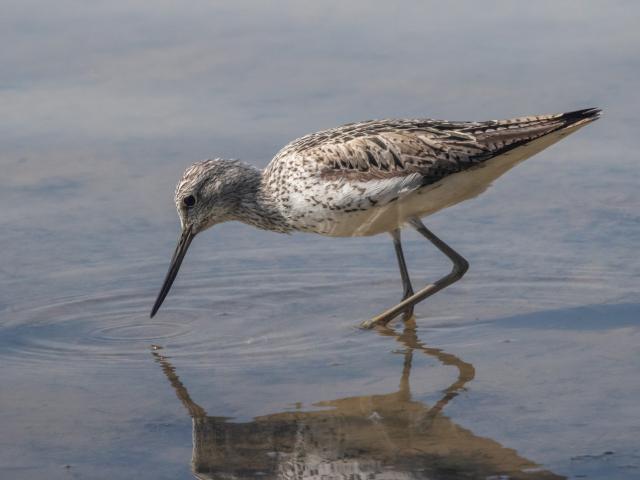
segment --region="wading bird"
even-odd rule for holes
[[[283,233],[298,231],[338,237],[368,236],[386,232],[392,236],[404,290],[403,300],[399,304],[360,325],[366,328],[386,323],[401,313],[410,314],[417,303],[460,279],[468,269],[469,262],[423,225],[421,218],[480,194],[496,179],[520,162],[599,118],[600,109],[591,108],[566,113],[477,122],[454,122],[426,119],[404,120],[377,120],[350,124],[301,137],[283,148],[263,171],[238,161],[217,159],[199,162],[188,168],[176,188],[175,201],[181,224],[182,232],[163,285],[151,312],[154,316],[168,293],[190,244],[196,234],[219,223],[235,220],[263,229]],[[414,293],[402,250],[400,230],[407,223],[432,243],[453,262],[453,269],[448,275]]]

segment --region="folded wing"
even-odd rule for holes
[[[283,148],[274,160],[291,155],[299,155],[314,166],[323,178],[362,182],[393,179],[406,176],[419,177],[421,186],[433,183],[447,176],[473,167],[544,136],[579,123],[588,123],[598,118],[600,109],[585,109],[569,113],[523,117],[505,120],[494,120],[482,122],[452,122],[426,119],[370,121],[346,125],[301,137]]]

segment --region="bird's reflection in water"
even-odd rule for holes
[[[157,352],[153,353],[193,420],[193,445],[192,468],[196,477],[202,479],[315,479],[319,480],[474,479],[565,479],[541,468],[491,439],[480,437],[457,425],[443,414],[442,410],[474,377],[474,367],[454,355],[423,345],[417,337],[414,323],[410,318],[401,334],[387,327],[378,327],[378,334],[394,338],[405,347],[403,367],[398,391],[384,395],[372,395],[339,399],[318,403],[326,410],[285,412],[261,416],[248,423],[234,423],[223,417],[208,416],[204,409],[192,400],[168,359]],[[421,352],[458,369],[458,379],[444,391],[441,399],[432,407],[411,398],[410,375],[414,352]]]

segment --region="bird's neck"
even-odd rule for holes
[[[260,229],[284,233],[290,232],[291,228],[286,220],[282,215],[277,207],[277,205],[263,181],[262,171],[256,168],[248,168],[243,183],[244,190],[238,204],[234,219]]]

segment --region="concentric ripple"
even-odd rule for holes
[[[59,368],[84,368],[90,366],[129,367],[141,361],[149,362],[149,349],[162,347],[164,353],[186,365],[236,369],[259,363],[284,362],[303,358],[307,361],[317,358],[331,361],[348,351],[353,355],[371,346],[361,340],[361,332],[353,328],[355,320],[337,318],[318,307],[318,303],[304,301],[312,293],[317,297],[339,292],[344,285],[323,285],[316,277],[300,275],[295,282],[278,279],[273,282],[255,282],[254,286],[227,288],[223,285],[204,286],[197,282],[179,290],[153,320],[147,315],[154,292],[137,290],[104,292],[99,295],[64,298],[42,304],[25,305],[4,314],[6,320],[0,330],[0,360],[5,364],[54,364]],[[352,279],[350,288],[364,288],[366,281]]]
[[[0,341],[0,356],[3,362],[55,362],[61,366],[82,366],[89,362],[108,364],[115,362],[131,362],[139,359],[150,342],[158,343],[190,334],[193,316],[186,312],[178,323],[172,319],[165,321],[151,321],[142,309],[140,294],[115,292],[101,296],[64,299],[44,305],[25,306],[6,315],[8,320],[2,329]]]
[[[183,325],[178,325],[170,323],[153,322],[146,324],[126,324],[99,329],[94,332],[94,338],[103,340],[108,342],[119,341],[131,342],[132,341],[141,341],[164,340],[188,334],[189,330]]]
[[[61,298],[46,302],[24,305],[2,312],[3,323],[0,327],[0,361],[4,364],[51,364],[61,368],[83,368],[91,366],[129,367],[150,360],[149,348],[163,347],[163,354],[186,366],[233,370],[251,368],[258,364],[279,367],[290,362],[332,365],[356,361],[373,350],[388,351],[396,347],[374,335],[364,334],[353,327],[363,318],[385,307],[396,298],[397,284],[385,288],[379,271],[362,269],[342,274],[313,271],[232,271],[216,277],[204,268],[193,271],[178,284],[155,319],[149,319],[149,309],[157,292],[138,288],[103,291],[99,294]],[[485,319],[503,316],[516,307],[524,313],[543,298],[549,303],[553,300],[561,306],[577,302],[579,294],[589,286],[594,273],[590,271],[574,273],[581,281],[577,288],[574,282],[530,278],[524,286],[516,278],[502,277],[495,272],[481,270],[476,276],[472,274],[462,283],[418,307],[419,325],[430,328],[462,326]],[[371,292],[386,292],[386,297],[378,298]],[[518,291],[521,295],[517,304],[512,301]],[[144,278],[144,285],[154,283]]]

